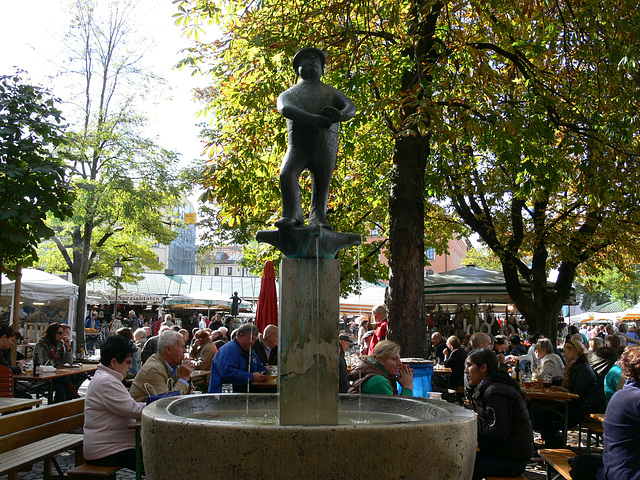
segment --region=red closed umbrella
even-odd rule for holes
[[[272,261],[268,260],[265,264],[263,271],[259,296],[257,304],[255,324],[260,332],[262,333],[268,324],[278,325],[278,310],[276,289],[274,265]]]

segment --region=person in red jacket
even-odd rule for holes
[[[388,316],[386,307],[383,305],[378,305],[373,308],[372,313],[376,326],[372,339],[370,343],[368,351],[372,352],[376,344],[383,340],[386,340],[387,336],[387,329]]]

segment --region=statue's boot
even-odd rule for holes
[[[300,219],[292,217],[282,217],[281,219],[275,222],[275,226],[279,228],[282,227],[288,227],[299,226],[303,223]]]

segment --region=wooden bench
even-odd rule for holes
[[[586,430],[587,439],[586,442],[586,450],[589,455],[591,452],[591,438],[593,434],[595,441],[595,447],[599,447],[599,442],[603,436],[603,426],[602,422],[594,419],[592,420],[582,420],[579,425],[579,438],[581,438],[581,433],[583,429]]]
[[[545,462],[546,466],[547,480],[555,480],[563,477],[568,480],[571,480],[570,468],[569,463],[569,459],[578,455],[571,450],[567,449],[540,449],[538,452],[540,456]]]
[[[44,470],[43,474],[45,480],[52,478],[51,465],[54,465],[59,475],[64,475],[55,459],[55,455],[67,450],[75,450],[76,466],[84,461],[82,452],[83,434],[67,433],[73,430],[82,428],[84,421],[84,399],[78,399],[17,413],[10,414],[0,417],[0,475],[8,475],[8,480],[16,480],[19,470],[27,468],[44,459]]]
[[[111,479],[116,480],[116,472],[122,468],[120,467],[116,467],[98,466],[86,464],[82,464],[68,471],[66,476],[75,478],[78,480]]]

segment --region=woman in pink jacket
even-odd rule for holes
[[[102,345],[100,363],[96,372],[89,384],[85,400],[84,444],[83,449],[85,460],[88,464],[107,466],[121,466],[135,471],[135,430],[127,428],[129,424],[141,418],[141,413],[146,404],[133,399],[122,382],[132,363],[133,346],[123,336],[115,335],[107,338],[106,342]]]

